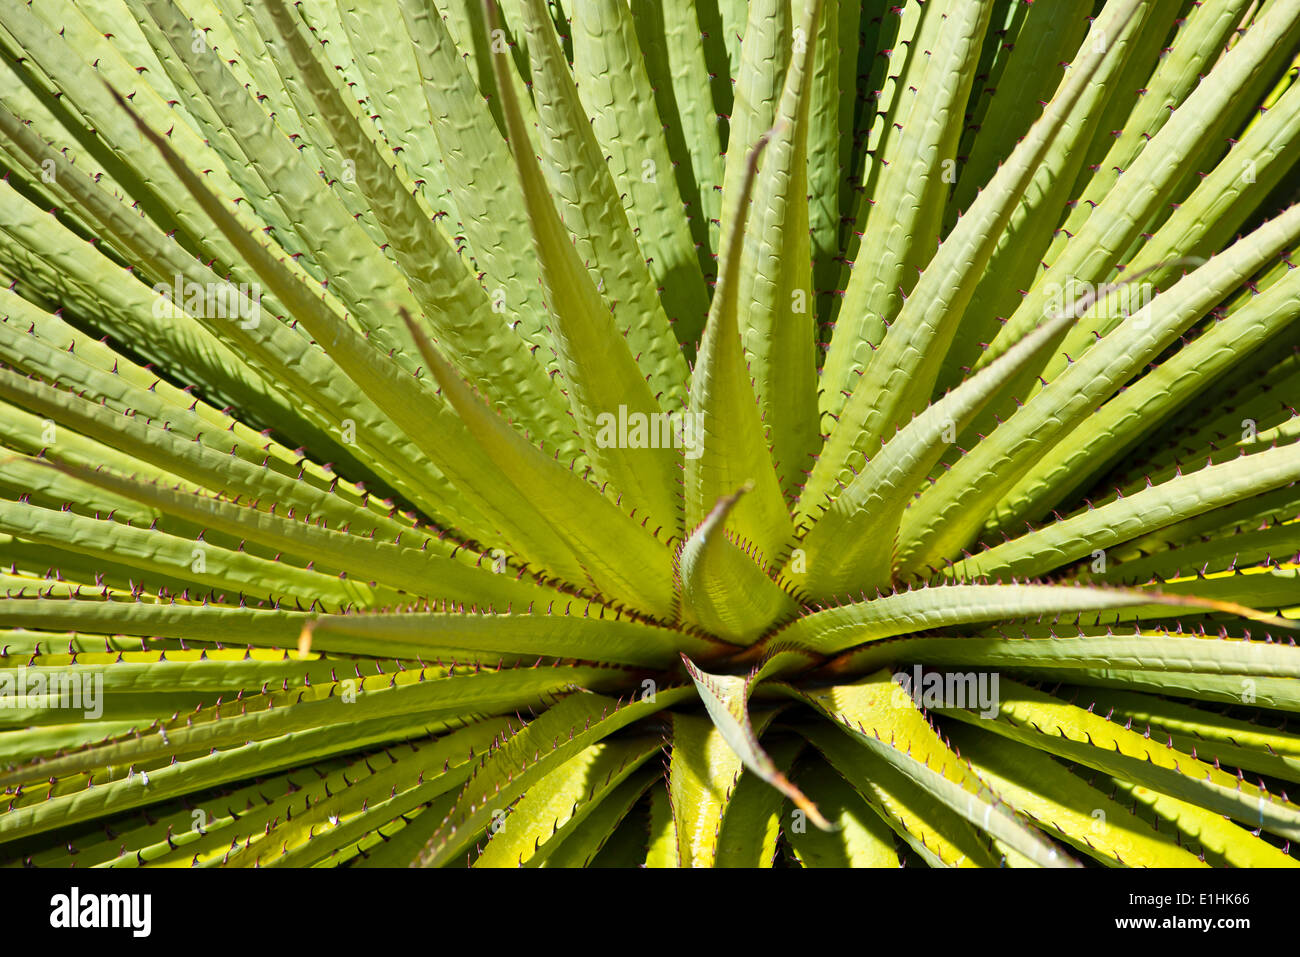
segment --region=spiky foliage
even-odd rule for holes
[[[1300,704],[1297,604],[1300,275],[1285,258],[1300,229],[1288,182],[1300,143],[1299,1],[912,0],[900,5],[840,0],[431,0],[42,0],[0,5],[0,272],[1,576],[0,857],[33,864],[810,865],[1291,865],[1300,812],[1284,789],[1300,777],[1300,737],[1283,726]]]

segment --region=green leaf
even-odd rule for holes
[[[503,309],[519,336],[535,350],[535,356],[550,370],[555,368],[536,258],[531,244],[518,242],[518,237],[530,231],[521,186],[514,173],[510,151],[491,111],[482,110],[483,97],[471,71],[472,50],[463,58],[435,5],[401,0],[400,7],[419,70],[419,84],[444,163],[452,195],[462,215],[461,223],[496,309]],[[491,80],[491,67],[487,63],[487,78]],[[477,1],[469,4],[479,11]]]
[[[720,116],[711,96],[710,85],[730,93],[730,73],[712,78],[706,57],[718,47],[705,45],[698,14],[707,12],[692,0],[630,0],[629,8],[664,129],[675,176],[687,213],[703,277],[711,284],[717,275],[713,257],[721,214],[721,187],[723,176],[723,153],[720,137]],[[692,358],[702,327],[702,320],[695,326],[677,323],[673,328],[688,358]]]
[[[915,491],[964,427],[1008,379],[1032,360],[1073,319],[1067,311],[1045,322],[991,366],[972,377],[948,395],[928,407],[895,435],[835,498],[799,544],[809,568],[807,590],[812,598],[824,600],[853,590],[884,586],[892,580],[893,549],[905,510]]]
[[[999,796],[948,748],[924,717],[908,693],[885,672],[879,672],[855,683],[794,694],[837,722],[847,734],[881,758],[953,812],[1040,867],[1069,867],[1075,863],[1016,816]]]
[[[753,191],[764,200],[749,211],[739,279],[740,329],[764,432],[784,496],[794,501],[805,479],[821,438],[817,402],[817,368],[809,212],[808,145],[816,35],[821,18],[822,0],[811,0],[795,35],[794,50],[776,111],[773,130]]]
[[[654,781],[662,777],[662,770],[652,767],[643,769],[631,775],[609,793],[572,828],[557,836],[558,847],[549,854],[541,866],[557,868],[586,867],[595,860],[615,832],[636,824],[625,820],[633,806],[640,800]],[[642,840],[636,847],[644,861],[644,849]]]
[[[1204,176],[1148,241],[1144,236],[1140,251],[1124,269],[1139,270],[1166,263],[1178,257],[1211,255],[1237,236],[1257,206],[1280,181],[1293,162],[1294,141],[1300,128],[1300,91],[1292,86],[1281,101],[1264,110],[1263,118],[1248,129],[1208,175]],[[1065,339],[1060,354],[1042,370],[1045,378],[1054,378],[1066,363],[1065,354],[1074,356],[1090,346],[1097,331],[1105,335],[1114,321],[1099,313]]]
[[[482,669],[473,674],[454,675],[454,669],[423,667],[390,675],[379,672],[367,677],[332,679],[313,686],[281,691],[265,691],[201,709],[189,715],[155,722],[149,735],[134,734],[103,742],[67,755],[46,758],[0,774],[0,783],[9,784],[62,778],[58,790],[71,792],[74,787],[98,790],[101,785],[125,782],[140,769],[150,773],[176,760],[196,758],[223,746],[236,748],[250,741],[278,741],[294,734],[333,730],[331,737],[347,741],[353,724],[362,729],[367,721],[435,715],[441,712],[473,713],[479,709],[510,710],[536,704],[576,687],[607,687],[616,671],[589,666],[557,666],[509,669]],[[20,823],[3,817],[0,830]],[[19,807],[31,801],[19,799]]]
[[[972,765],[973,769],[1019,812],[1084,853],[1110,866],[1171,867],[1195,867],[1206,866],[1168,835],[1154,829],[1131,811],[1071,772],[1067,767],[1035,749],[1014,744],[971,728],[952,728],[951,744]]]
[[[1168,50],[1162,50],[1154,72],[1145,84],[1146,91],[1136,102],[1095,171],[1088,177],[1078,201],[1070,210],[1065,222],[1043,259],[1049,263],[1055,260],[1070,238],[1081,231],[1092,210],[1098,206],[1148,142],[1165,124],[1223,53],[1239,26],[1248,23],[1250,17],[1242,18],[1249,5],[1247,0],[1231,0],[1222,4],[1197,6],[1189,10]]]
[[[1139,608],[1145,614],[1154,615],[1160,605],[1187,605],[1251,615],[1271,624],[1287,627],[1285,620],[1237,606],[1227,606],[1213,600],[1135,590],[1108,589],[1071,585],[1015,584],[955,584],[920,588],[806,614],[754,648],[759,649],[777,642],[828,655],[855,645],[926,629],[1001,619],[1065,615]]]
[[[926,864],[932,867],[998,867],[999,860],[969,822],[870,749],[865,749],[846,734],[822,721],[799,730],[870,807]]]
[[[537,563],[563,576],[574,569],[538,529],[536,516],[501,491],[503,483],[483,480],[497,471],[488,457],[474,442],[450,407],[368,345],[362,337],[316,298],[282,261],[247,232],[167,143],[165,139],[136,120],[141,133],[160,150],[175,173],[225,235],[257,269],[259,274],[329,352],[341,369],[362,386],[399,427],[454,480],[461,495],[488,509],[509,540],[528,542],[525,550]],[[477,530],[490,542],[496,529],[480,521],[462,524]],[[520,442],[526,441],[511,430]]]
[[[971,207],[979,189],[989,183],[998,165],[1027,131],[1042,102],[1048,102],[1080,50],[1115,47],[1115,53],[1103,59],[1091,83],[1071,109],[1060,132],[1006,226],[953,335],[937,384],[942,390],[953,386],[976,364],[983,349],[999,332],[999,317],[1010,315],[1041,269],[1046,250],[1063,218],[1077,202],[1070,187],[1092,163],[1095,144],[1109,141],[1112,130],[1128,128],[1125,112],[1134,96],[1142,106],[1156,94],[1131,94],[1145,83],[1166,44],[1167,30],[1176,13],[1169,5],[1145,1],[1125,23],[1125,10],[1118,4],[1105,4],[1095,19],[1088,4],[1053,5],[1053,9],[1029,7],[1018,34],[1003,41],[1011,48],[1001,64],[1002,74],[992,79],[987,113],[973,122],[979,124],[969,158],[962,170],[949,211],[949,220]]]
[[[252,92],[241,87],[220,56],[213,55],[205,43],[194,43],[193,26],[172,0],[144,0],[144,10],[160,27],[175,56],[183,62],[214,113],[224,134],[238,145],[239,157],[231,157],[230,166],[241,157],[264,183],[268,196],[279,206],[286,220],[292,221],[315,262],[329,279],[330,287],[384,353],[393,349],[395,364],[415,369],[415,354],[402,336],[392,303],[414,310],[418,309],[403,275],[375,244],[315,170],[311,169],[289,140],[277,131],[274,119],[261,109]]]
[[[596,694],[576,693],[561,699],[510,737],[502,740],[486,757],[463,788],[450,812],[431,836],[419,859],[420,866],[443,866],[461,852],[494,821],[504,816],[507,809],[538,780],[564,764],[573,755],[638,719],[668,707],[689,696],[690,687],[660,688],[654,696],[624,703]]]
[[[715,854],[715,866],[726,868],[764,868],[773,866],[779,837],[783,830],[783,819],[793,822],[806,815],[801,809],[791,816],[782,816],[787,799],[760,777],[748,771],[742,774],[724,812]],[[773,763],[784,775],[788,770],[805,743],[799,737],[782,737],[769,742],[768,747]],[[807,825],[800,821],[799,826],[803,829]]]
[[[43,543],[130,566],[151,574],[175,577],[215,589],[235,591],[241,594],[270,596],[272,600],[302,600],[340,608],[356,603],[369,604],[376,599],[377,591],[361,581],[345,580],[323,573],[256,556],[201,540],[188,539],[158,530],[138,528],[117,522],[0,499],[0,530],[28,540]]]
[[[930,387],[933,381],[911,380],[907,375],[917,370],[894,365],[905,354],[893,351],[872,355],[880,330],[892,323],[939,243],[943,209],[950,188],[944,171],[953,167],[980,46],[994,4],[988,0],[935,0],[922,6],[919,25],[900,73],[889,118],[897,132],[888,137],[880,154],[883,170],[875,181],[862,239],[861,268],[852,269],[823,368],[822,410],[857,428],[870,424],[845,399],[869,364],[876,366],[870,377],[906,412],[892,415],[887,412],[874,435],[878,441],[890,424],[906,421],[910,410],[904,396]],[[968,246],[970,233],[987,231],[981,240],[991,242],[1024,187],[1016,181],[1019,157],[1015,155],[985,192],[989,205],[1008,205],[987,222],[983,207],[972,207],[959,230],[945,238],[934,267],[945,276],[943,309],[954,318],[962,313],[962,288],[953,289],[952,263],[968,264],[978,275],[987,252],[973,253]],[[1018,150],[1039,160],[1042,149],[1031,134]],[[922,305],[939,291],[933,285],[915,290]],[[913,336],[909,325],[895,326],[895,341]],[[838,472],[846,460],[837,448],[830,467]],[[858,450],[872,455],[875,446],[868,442]],[[1080,73],[1092,73],[1085,60],[1079,64]],[[885,379],[899,372],[904,376],[887,385]],[[826,449],[818,466],[826,466]]]
[[[655,815],[652,807],[652,838],[647,867],[712,867],[716,861],[719,835],[726,806],[744,768],[741,759],[711,719],[675,712],[671,717],[672,748],[668,776],[671,827],[661,824],[655,831]],[[671,835],[676,845],[670,851],[662,845]]]
[[[910,270],[925,267],[903,304],[898,300],[899,273],[855,270],[849,285],[876,298],[861,302],[847,292],[823,371],[822,404],[837,418],[800,499],[797,513],[802,520],[841,482],[847,483],[864,458],[873,457],[884,439],[927,405],[946,347],[1018,201],[1029,186],[1038,165],[1053,146],[1072,107],[1084,93],[1106,54],[1093,48],[1078,60],[1041,116],[933,256],[923,243],[915,244],[919,251],[897,261]],[[944,184],[937,174],[943,152],[954,149],[961,113],[940,109],[928,123],[908,136],[934,138],[898,154],[901,176],[919,177],[890,184],[887,209],[879,203],[872,209],[869,228],[883,243],[888,236],[904,236],[903,206],[908,224],[928,215],[937,241],[938,212],[933,199]],[[949,30],[933,9],[924,18],[942,29],[943,57],[934,61],[925,96],[943,98],[952,95],[951,78],[940,69],[953,58],[975,55],[968,31],[973,17],[987,16],[989,6],[970,4],[962,6],[963,29]],[[864,323],[890,321],[889,330],[877,351],[865,351]],[[1137,0],[1128,0],[1122,19],[1130,17]],[[903,277],[910,288],[912,276]]]
[[[571,833],[577,830],[613,791],[659,749],[661,743],[653,737],[594,743],[529,787],[509,813],[489,828],[489,839],[472,866],[489,867],[542,866]]]
[[[648,868],[675,868],[681,866],[678,847],[677,823],[669,784],[657,784],[650,789],[649,832],[644,864]],[[673,717],[674,724],[680,719]]]
[[[573,6],[573,78],[587,112],[593,116],[592,129],[604,151],[632,228],[678,342],[696,342],[710,304],[685,207],[675,179],[669,175],[674,163],[634,25],[635,15],[624,0],[598,0]]]
[[[56,429],[53,447],[37,438],[29,448],[34,455],[46,450],[49,459],[85,469],[103,465],[153,478],[180,477],[204,486],[216,476],[223,476],[220,489],[255,502],[268,497],[283,506],[301,508],[305,514],[319,515],[343,527],[356,523],[358,533],[377,529],[395,536],[403,532],[403,525],[330,491],[317,484],[298,480],[295,474],[261,465],[267,460],[265,451],[259,461],[249,449],[244,457],[233,453],[234,444],[221,451],[215,446],[222,432],[214,427],[205,431],[212,443],[201,441],[199,432],[187,442],[181,429],[173,430],[150,424],[142,417],[119,412],[71,393],[61,392],[33,378],[23,378],[8,370],[0,370],[0,396],[68,429]],[[35,435],[39,436],[45,431],[42,418],[24,417],[40,426]],[[0,331],[0,344],[7,337]]]
[[[1167,826],[1179,832],[1180,839],[1185,845],[1195,849],[1213,867],[1234,867],[1296,868],[1296,860],[1280,848],[1257,836],[1223,816],[1170,796],[1127,781],[1103,777],[1099,783],[1132,800],[1135,812],[1152,815],[1162,828]]]
[[[679,508],[674,491],[678,444],[669,439],[670,417],[663,413],[659,399],[671,410],[679,405],[686,372],[660,374],[662,360],[644,340],[616,327],[617,317],[606,309],[550,199],[542,171],[531,151],[515,97],[506,86],[503,104],[550,311],[554,346],[569,389],[580,436],[601,482],[609,481],[655,524],[673,536],[679,529]],[[557,114],[549,123],[569,132],[564,141],[575,153],[565,153],[565,162],[588,165],[588,180],[608,179],[608,170],[590,171],[591,158],[570,143],[593,136],[584,116],[579,130],[577,95],[568,77],[558,77],[560,55],[554,33],[538,5],[525,1],[530,37],[544,49],[535,84],[561,87],[546,94],[558,102],[543,108],[543,115]],[[618,435],[620,423],[636,419],[645,433],[653,427],[660,439]],[[505,54],[495,54],[494,63],[500,85],[507,67]],[[638,355],[656,371],[650,386],[638,367]],[[615,275],[614,263],[600,263],[601,274]],[[675,340],[666,347],[679,357]],[[633,302],[627,308],[644,315]]]
[[[718,5],[723,17],[724,41],[728,47],[729,104],[716,102],[717,114],[728,118],[728,134],[724,140],[725,160],[722,183],[720,235],[716,245],[719,263],[719,283],[723,281],[726,259],[734,237],[743,231],[749,205],[749,191],[745,186],[751,150],[757,143],[766,142],[764,135],[773,125],[790,56],[792,26],[790,3],[785,0],[755,0],[746,4],[731,0],[720,0]],[[701,33],[709,34],[711,28],[701,21]],[[705,44],[706,55],[714,44]],[[715,74],[719,71],[711,65],[710,72]],[[731,44],[738,45],[739,56]]]
[[[749,715],[748,700],[752,687],[750,678],[712,674],[700,670],[690,659],[683,655],[683,660],[710,717],[722,738],[749,771],[787,797],[820,828],[829,829],[830,825],[811,802],[787,778],[761,746]]]
[[[944,708],[943,712],[966,722],[981,721],[980,727],[1059,756],[1152,789],[1247,824],[1293,839],[1300,831],[1300,808],[1232,775],[1125,728],[1101,716],[1005,678],[1000,687],[999,713],[994,719],[980,718],[965,710]]]
[[[1202,758],[1291,781],[1300,781],[1300,736],[1181,703],[1130,692],[1092,688],[1082,692],[1092,704],[1094,712],[1105,710],[1111,720],[1121,720],[1148,731],[1154,736],[1165,736],[1179,750]]]
[[[1082,669],[1069,672],[1069,680],[1074,684],[1150,692],[1154,694],[1187,698],[1236,706],[1246,704],[1258,708],[1300,712],[1300,689],[1294,679],[1168,671],[1111,669]],[[1056,682],[1062,678],[1060,671],[1038,673],[1032,669],[1025,669],[1023,675],[1034,679]]]
[[[463,717],[402,715],[349,723],[343,728],[313,726],[296,733],[277,736],[174,762],[164,761],[147,769],[123,768],[121,776],[90,786],[89,779],[64,782],[56,795],[44,786],[40,793],[30,792],[30,797],[11,802],[0,819],[0,833],[8,839],[16,834],[31,835],[144,806],[224,783],[298,766],[321,757],[405,739],[446,731],[463,724]]]
[[[461,605],[437,611],[369,612],[336,616],[298,610],[245,608],[232,606],[86,598],[63,600],[9,597],[0,599],[0,624],[18,624],[55,631],[167,637],[216,643],[235,633],[253,647],[294,648],[306,627],[314,649],[330,653],[406,658],[436,658],[439,653],[456,652],[490,655],[558,656],[650,667],[671,666],[682,651],[707,660],[730,647],[689,632],[655,627],[582,602],[558,597],[550,603],[507,613],[493,613]]]
[[[429,501],[427,486],[451,488],[432,464],[409,443],[355,384],[337,374],[323,350],[304,347],[303,338],[279,323],[260,322],[255,330],[242,329],[242,323],[217,323],[210,331],[248,363],[272,389],[278,382],[294,401],[283,403],[327,439],[317,450],[320,455],[335,449],[343,461],[353,457],[338,440],[349,419],[353,423],[357,448],[365,452],[366,465],[405,491],[416,503]],[[0,108],[0,132],[18,141],[35,169],[47,159],[54,162],[54,180],[108,239],[131,255],[150,277],[171,286],[177,276],[203,287],[219,279],[217,274],[187,254],[178,243],[135,215],[60,154],[49,156],[50,149],[8,112]],[[284,309],[269,290],[263,290],[262,309],[279,315]],[[302,423],[286,415],[285,432],[301,436]],[[406,478],[414,470],[422,476],[420,484]],[[401,467],[413,457],[420,463],[413,469]],[[82,353],[95,348],[82,336]],[[24,303],[24,312],[32,316],[38,310]],[[446,506],[430,510],[439,515]],[[114,361],[125,365],[124,356]]]
[[[455,356],[462,373],[483,384],[497,411],[518,416],[522,430],[533,435],[534,440],[561,449],[570,445],[571,429],[566,422],[569,406],[525,343],[508,325],[504,315],[493,310],[487,295],[418,196],[401,167],[390,166],[376,137],[367,134],[358,107],[349,105],[326,66],[318,60],[303,23],[281,2],[271,0],[264,6],[303,77],[312,101],[298,104],[300,113],[309,113],[312,102],[342,151],[355,165],[357,182],[418,302],[434,328],[445,353]]]
[[[805,154],[813,296],[820,297],[835,287],[841,267],[841,205],[850,194],[847,182],[853,144],[853,110],[856,97],[859,18],[862,12],[861,5],[850,0],[822,0],[823,11],[811,36],[805,31],[804,42],[814,48],[808,81],[807,142]],[[805,18],[799,14],[799,4],[792,3],[792,16],[797,25]],[[817,331],[815,322],[809,337],[816,342]]]
[[[568,581],[589,581],[595,591],[632,604],[646,612],[666,619],[672,617],[671,556],[667,548],[620,510],[613,502],[535,447],[486,406],[473,389],[440,354],[408,316],[412,331],[435,378],[471,435],[512,491],[505,497],[531,505],[530,513],[549,527],[550,533],[573,557],[579,573],[568,577]]]
[[[804,867],[842,868],[846,867],[897,868],[900,864],[892,833],[881,817],[864,802],[861,796],[823,761],[802,764],[795,776],[800,785],[824,812],[835,828],[830,831],[793,825],[783,831],[797,858]]]
[[[434,743],[386,751],[387,767],[378,756],[358,762],[335,780],[326,780],[292,795],[292,800],[238,819],[238,830],[258,830],[244,839],[241,846],[234,846],[236,835],[217,833],[209,866],[219,860],[222,866],[286,867],[341,863],[353,855],[346,849],[373,830],[452,791],[464,781],[473,768],[475,752],[489,748],[494,735],[502,733],[504,721],[479,721],[437,739]],[[177,863],[193,857],[182,850]],[[259,827],[258,817],[269,819]],[[165,861],[150,861],[153,866]]]
[[[1289,485],[1300,479],[1300,443],[1293,444],[1238,458],[1182,476],[1062,520],[985,551],[953,567],[961,576],[1042,574],[1085,556],[1104,556],[1107,549],[1182,520]]]
[[[251,541],[344,571],[360,581],[377,580],[424,597],[447,599],[481,605],[520,606],[551,598],[545,590],[528,581],[466,565],[420,547],[378,541],[345,532],[323,529],[316,525],[206,495],[201,492],[167,488],[126,479],[102,470],[59,466],[71,474],[168,514],[185,517],[207,530],[224,532],[243,541]]]
[[[1141,150],[1106,194],[1098,215],[1091,211],[1086,222],[1025,297],[978,363],[983,366],[1000,354],[1006,345],[1017,340],[1039,317],[1056,290],[1069,278],[1091,282],[1103,281],[1157,211],[1170,201],[1182,173],[1187,169],[1186,156],[1197,154],[1237,98],[1250,102],[1243,94],[1256,79],[1269,77],[1270,52],[1284,50],[1300,28],[1300,4],[1285,1],[1267,9],[1244,36],[1213,65],[1212,80],[1198,78],[1196,86],[1154,137],[1144,140]],[[1159,259],[1169,258],[1166,250],[1162,250]]]
[[[419,192],[437,213],[450,215],[452,221],[468,222],[468,217],[458,215],[455,198],[450,195],[448,171],[439,142],[437,125],[432,123],[419,67],[420,48],[407,30],[403,16],[407,6],[399,0],[383,0],[379,3],[345,1],[337,4],[339,24],[343,28],[357,73],[363,78],[366,97],[376,111],[384,139],[391,149],[400,153],[407,168],[418,172],[422,181]],[[311,14],[315,19],[319,15],[314,9]]]
[[[1128,636],[1108,629],[1092,629],[1075,637],[1019,638],[974,636],[958,637],[908,637],[873,642],[845,654],[830,666],[837,672],[850,673],[896,661],[922,661],[928,664],[1045,669],[1116,668],[1140,671],[1165,671],[1286,678],[1300,677],[1300,648],[1276,642],[1174,635],[1149,626]]]
[[[348,645],[347,639],[359,639],[360,647],[381,648],[405,648],[405,656],[425,657],[431,649],[489,654],[528,655],[577,659],[656,668],[670,667],[685,648],[711,657],[730,648],[720,642],[688,632],[658,627],[633,618],[625,618],[601,608],[594,617],[585,606],[580,617],[567,605],[562,613],[552,613],[550,606],[527,614],[469,614],[462,608],[454,612],[401,612],[394,614],[370,613],[362,615],[313,617],[308,624],[314,643],[325,637],[339,640],[320,646],[332,649]]]
[[[729,514],[746,491],[748,486],[720,501],[701,525],[690,534],[677,559],[684,617],[714,634],[731,637],[740,643],[752,642],[774,624],[794,614],[797,602],[771,578],[766,568],[752,560],[738,545],[729,539],[723,527]]]
[[[986,513],[1047,452],[1087,419],[1094,409],[1231,290],[1278,253],[1300,232],[1300,208],[1293,207],[1240,241],[1127,319],[1122,326],[1088,351],[931,486],[905,517],[900,550],[901,573],[911,573],[954,556],[971,542]]]
[[[746,211],[756,178],[758,161],[771,136],[765,133],[749,155],[738,211],[728,244],[720,258],[721,277],[711,305],[698,360],[691,382],[690,409],[696,418],[696,445],[685,458],[685,521],[688,528],[699,527],[721,499],[752,483],[754,489],[733,511],[727,528],[753,545],[764,561],[775,561],[782,546],[792,538],[793,529],[766,443],[760,416],[746,368],[738,324],[739,290]]]
[[[647,395],[659,397],[668,409],[680,408],[686,389],[687,367],[606,163],[542,0],[519,0],[530,47],[533,92],[537,102],[542,138],[543,167],[552,201],[530,151],[520,148],[528,142],[521,116],[511,114],[512,92],[502,91],[512,147],[527,201],[549,307],[559,327],[551,330],[565,374],[573,390],[596,389],[601,369],[616,363],[608,372],[626,389],[648,379]],[[573,404],[579,419],[603,411],[617,411],[617,405],[600,404],[601,394],[583,392]],[[603,352],[587,353],[575,324],[579,322],[599,328]],[[499,55],[492,60],[500,86],[507,64]],[[553,200],[565,214],[562,226]],[[587,376],[575,376],[574,368],[587,371]],[[640,367],[635,377],[624,369]],[[588,454],[596,454],[588,439]]]
[[[1284,277],[1213,325],[1197,338],[1104,404],[1073,432],[1078,442],[1062,442],[1043,455],[1001,501],[985,527],[1011,532],[1021,520],[1034,520],[1040,512],[1057,503],[1135,444],[1138,437],[1167,422],[1181,407],[1248,355],[1271,341],[1300,315],[1300,275],[1288,268]],[[1246,414],[1233,408],[1234,426]]]

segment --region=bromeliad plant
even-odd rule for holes
[[[1299,274],[1285,258],[1300,232],[1288,180],[1300,148],[1300,0],[1107,1],[551,0],[41,0],[0,6],[0,273],[1,492],[0,856],[17,865],[178,865],[985,865],[1291,866],[1299,827],[1300,738],[1282,720],[1300,707],[1300,609]]]

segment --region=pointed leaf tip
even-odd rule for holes
[[[827,820],[812,801],[777,768],[773,760],[761,746],[753,729],[748,713],[747,700],[750,689],[750,678],[710,674],[700,669],[683,653],[682,658],[711,719],[723,739],[735,752],[746,768],[774,787],[792,801],[822,831],[833,831],[837,828]]]

